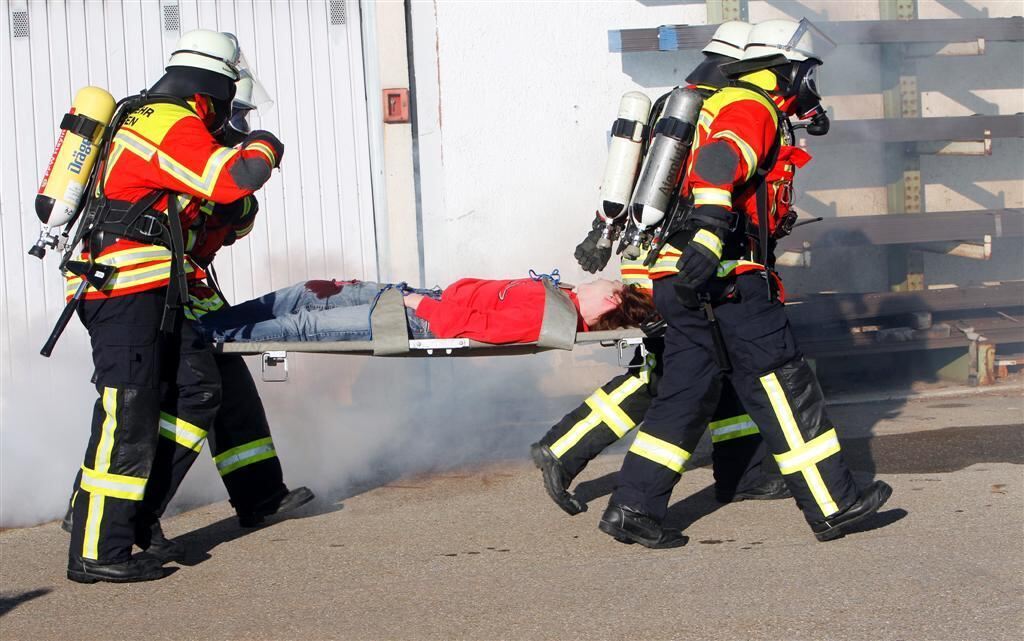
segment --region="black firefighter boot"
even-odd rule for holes
[[[135,545],[151,556],[163,563],[174,561],[184,561],[186,554],[186,547],[180,542],[169,539],[164,534],[159,520],[155,520],[149,527],[142,526],[136,533]]]
[[[587,511],[587,505],[568,493],[567,489],[572,479],[559,460],[548,446],[540,443],[535,443],[530,446],[531,457],[537,468],[541,470],[545,489],[550,498],[564,511],[570,515],[574,515]]]
[[[250,511],[238,512],[239,523],[241,527],[252,528],[263,524],[268,517],[289,512],[311,501],[316,496],[308,488],[303,486],[290,491],[283,489],[281,493],[261,503]]]
[[[639,543],[644,546],[653,549],[663,549],[680,547],[686,544],[687,539],[680,530],[671,528],[663,528],[661,524],[653,518],[645,513],[627,506],[610,503],[599,523],[599,529],[619,541],[626,544]]]
[[[892,487],[882,481],[877,481],[862,491],[857,501],[841,513],[834,515],[823,521],[810,524],[813,531],[818,541],[824,542],[840,538],[846,534],[845,530],[873,514],[877,512],[892,494]]]
[[[148,527],[140,523],[137,527],[135,538],[135,545],[147,552],[152,557],[162,563],[185,560],[186,548],[182,543],[167,539],[162,530],[161,523],[157,519]],[[61,529],[68,533],[72,531],[73,517],[73,509],[69,509],[61,523]]]
[[[738,490],[731,495],[726,492],[719,491],[717,487],[715,493],[717,501],[721,503],[731,503],[746,500],[773,500],[791,498],[792,494],[783,479],[764,476],[757,485],[742,490]]]
[[[160,561],[154,558],[147,558],[133,557],[126,561],[115,563],[101,563],[97,561],[75,556],[71,556],[68,563],[67,578],[75,582],[89,584],[100,582],[124,583],[156,580],[162,578],[166,575]]]

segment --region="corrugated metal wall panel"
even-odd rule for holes
[[[30,371],[55,383],[55,372],[88,351],[88,340],[74,320],[50,362],[37,355],[63,304],[63,284],[52,253],[42,262],[25,254],[40,230],[34,212],[34,196],[55,144],[59,121],[78,89],[90,83],[107,88],[117,99],[154,83],[181,32],[200,27],[236,33],[250,61],[276,102],[272,109],[251,119],[253,127],[274,130],[287,145],[283,165],[260,195],[261,217],[249,238],[223,253],[216,263],[227,295],[237,302],[305,278],[377,278],[377,268],[370,181],[367,127],[358,2],[347,3],[347,24],[331,24],[329,0],[270,2],[262,0],[85,0],[13,2],[2,0],[4,25],[0,47],[0,106],[5,120],[0,171],[0,367],[4,384],[0,396],[0,421],[24,414],[16,378]],[[93,393],[86,381],[75,378],[72,422],[84,422],[78,411]],[[13,9],[28,13],[28,37],[14,37]],[[177,16],[179,30],[166,30],[166,18]]]

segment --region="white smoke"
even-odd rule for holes
[[[398,477],[502,458],[527,458],[527,447],[592,390],[616,373],[614,350],[581,347],[577,352],[491,358],[375,358],[347,355],[291,355],[289,383],[258,383],[289,486],[309,485],[326,504]],[[27,341],[3,352],[4,363],[17,363],[16,371],[3,370],[0,422],[0,527],[27,526],[62,517],[88,438],[95,391],[90,382],[91,358],[78,321],[74,320],[50,361],[39,356],[36,341]],[[203,451],[172,504],[171,512],[227,498],[207,450]],[[258,357],[246,358],[260,382]]]

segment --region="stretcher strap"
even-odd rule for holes
[[[402,291],[397,288],[390,288],[381,292],[377,300],[370,317],[372,335],[373,355],[378,356],[395,355],[408,353],[410,349],[407,319]]]
[[[542,279],[545,287],[545,308],[537,346],[543,348],[553,348],[567,350],[572,350],[575,343],[578,315],[574,304],[568,294],[564,291],[550,278]]]

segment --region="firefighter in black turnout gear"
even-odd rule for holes
[[[558,506],[572,516],[586,510],[586,504],[568,491],[569,485],[595,457],[642,422],[658,391],[659,381],[663,375],[664,322],[652,322],[644,328],[649,335],[644,342],[644,349],[637,349],[628,371],[610,380],[549,430],[540,441],[531,445],[531,457],[541,471],[546,492]],[[716,499],[722,503],[754,499],[761,500],[781,499],[791,496],[783,481],[773,474],[765,474],[762,463],[768,452],[755,424],[727,384],[708,426],[712,443],[712,460]],[[704,59],[685,79],[706,97],[729,82],[718,67],[741,57],[751,25],[741,21],[730,21],[722,24],[703,51]],[[586,271],[597,272],[607,265],[613,249],[597,247],[603,225],[598,217],[591,232],[576,250],[576,258]],[[631,259],[623,255],[621,259],[622,281],[653,295],[651,278],[644,255]],[[661,97],[651,115],[650,121],[657,119]],[[678,460],[680,473],[684,460]]]
[[[790,143],[786,117],[805,114],[820,102],[814,78],[828,40],[807,21],[771,20],[753,26],[742,60],[722,67],[739,80],[705,100],[682,192],[694,206],[683,229],[669,238],[652,269],[656,306],[667,323],[664,375],[637,442],[624,460],[617,486],[599,528],[618,540],[653,547],[675,547],[686,543],[681,532],[661,527],[671,492],[680,476],[673,463],[684,455],[707,423],[726,382],[730,382],[760,430],[800,508],[819,541],[841,537],[845,529],[877,511],[891,494],[891,488],[880,480],[860,490],[843,460],[836,430],[825,412],[825,403],[816,377],[797,346],[783,307],[781,282],[773,268],[773,241],[792,225],[789,196],[793,171],[810,157]]]
[[[282,468],[271,437],[269,424],[253,378],[241,355],[216,353],[213,357],[221,385],[221,403],[212,427],[208,432],[179,417],[187,416],[189,400],[182,401],[179,389],[171,387],[165,392],[160,409],[159,438],[153,463],[136,519],[135,545],[160,561],[182,560],[186,553],[183,544],[165,537],[159,520],[206,441],[210,443],[211,454],[242,527],[255,527],[272,515],[287,512],[312,500],[314,494],[305,486],[290,490],[284,485]],[[212,261],[217,251],[246,236],[253,228],[259,207],[255,196],[250,195],[228,204],[201,203],[199,220],[191,228],[188,255],[191,263],[207,272],[206,282],[190,280],[188,288],[189,300],[183,304],[185,317],[192,320],[226,305],[213,277]],[[256,107],[253,96],[255,79],[241,68],[229,120],[213,133],[217,142],[226,147],[240,145],[250,133],[246,115]],[[62,527],[68,532],[72,530],[74,502],[82,479],[80,471]],[[174,93],[175,74],[170,74],[154,87],[154,92],[171,85],[167,92]]]
[[[236,148],[222,146],[212,135],[226,124],[242,66],[238,42],[233,35],[199,29],[182,35],[162,77],[148,94],[128,99],[113,117],[96,170],[95,186],[84,214],[81,261],[106,268],[110,274],[102,283],[82,285],[82,276],[70,270],[66,275],[69,298],[81,301],[77,311],[92,340],[97,399],[90,436],[73,503],[67,578],[82,583],[144,581],[164,577],[160,558],[131,557],[133,543],[152,547],[156,514],[170,499],[168,487],[159,482],[173,462],[158,455],[161,431],[172,433],[196,447],[213,426],[222,400],[221,375],[211,349],[182,313],[189,282],[203,276],[203,268],[187,255],[202,232],[201,204],[207,201],[229,204],[251,194],[265,183],[280,160],[284,147],[270,132],[253,132]]]

